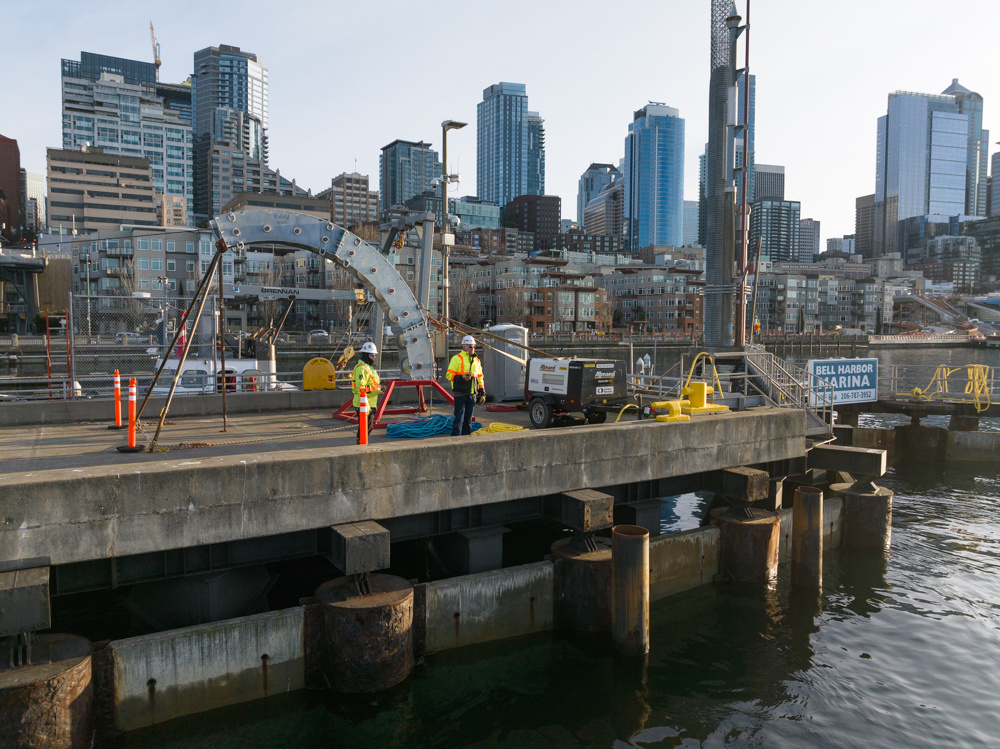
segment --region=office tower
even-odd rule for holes
[[[856,200],[855,229],[855,251],[867,259],[873,257],[874,239],[875,194],[857,197]]]
[[[80,61],[62,59],[61,67],[62,111],[62,149],[78,149],[87,144],[101,148],[105,154],[118,154],[148,159],[154,187],[161,194],[182,199],[186,213],[186,220],[191,220],[194,202],[192,147],[193,141],[189,113],[185,111],[182,99],[175,95],[169,102],[158,93],[160,87],[171,88],[170,84],[157,84],[155,80],[155,64],[83,52]]]
[[[988,159],[989,131],[982,128],[983,110],[983,97],[965,88],[956,79],[941,93],[954,97],[960,112],[969,116],[968,142],[968,156],[966,176],[966,203],[964,213],[971,216],[987,216],[986,190]]]
[[[758,164],[755,167],[755,201],[774,200],[780,201],[784,200],[785,184],[785,166]]]
[[[157,193],[152,182],[151,167],[148,159],[104,152],[101,148],[83,145],[79,150],[47,149],[47,181],[48,221],[51,229],[58,227],[59,234],[69,233],[72,226],[81,234],[125,225],[154,226],[159,224],[155,199]]]
[[[603,186],[599,193],[586,204],[584,212],[583,232],[588,235],[616,236],[621,240],[624,233],[624,190],[625,184],[623,179],[617,179]]]
[[[382,148],[379,162],[380,174],[380,195],[381,209],[384,214],[396,205],[402,205],[408,200],[432,188],[431,181],[440,178],[443,173],[443,166],[436,151],[430,149],[431,143],[396,140]]]
[[[1000,176],[1000,152],[993,153],[992,160],[991,173],[992,175],[988,215],[992,217],[996,216],[1000,216],[1000,182],[997,177]]]
[[[379,192],[369,191],[369,177],[355,172],[351,173],[343,173],[332,179],[330,188],[317,194],[317,198],[330,200],[331,209],[330,215],[335,224],[348,229],[360,223],[379,221]]]
[[[504,206],[517,196],[528,194],[544,194],[544,133],[538,112],[529,112],[525,84],[501,82],[483,90],[483,101],[477,105],[477,185],[480,198]]]
[[[966,180],[969,158],[970,113],[962,113],[954,95],[936,95],[897,91],[889,94],[887,114],[878,119],[875,197],[876,208],[873,252],[876,257],[898,250],[897,224],[902,220],[914,216],[933,214],[951,216],[964,214],[966,206]]]
[[[19,239],[19,233],[21,224],[20,185],[20,157],[19,148],[16,140],[0,135],[0,234],[10,240]]]
[[[36,233],[44,229],[46,224],[44,179],[42,174],[25,170],[23,167],[20,171],[21,203],[26,215],[22,217],[22,225],[28,230]],[[31,221],[28,220],[29,210]]]
[[[537,112],[527,112],[528,147],[527,152],[527,186],[526,195],[545,195],[545,152],[544,121]]]
[[[698,228],[699,206],[699,201],[693,201],[685,200],[683,204],[683,246],[689,246],[698,244],[699,232]]]
[[[799,260],[800,232],[800,203],[796,201],[761,200],[754,203],[751,210],[750,223],[749,245],[755,252],[759,239],[761,247],[760,256],[775,262]]]
[[[814,256],[820,253],[820,221],[810,218],[800,219],[798,254],[798,262],[813,262]]]
[[[745,105],[745,75],[740,73],[737,83],[737,91],[738,123],[746,124],[749,135],[747,152],[748,156],[744,158],[744,138],[742,132],[738,131],[734,141],[734,148],[735,168],[739,170],[743,168],[745,162],[747,167],[747,204],[753,203],[756,198],[755,184],[756,180],[756,172],[754,148],[755,132],[755,101],[756,75],[750,75],[749,100],[748,116],[744,115]],[[735,174],[736,197],[737,205],[741,205],[742,197],[742,178],[738,170]]]
[[[683,239],[683,188],[684,122],[677,109],[658,103],[651,103],[634,113],[625,141],[625,181],[624,208],[628,251],[637,255],[640,249],[651,245],[681,246]]]
[[[855,254],[855,238],[851,235],[844,235],[843,237],[837,238],[828,238],[826,241],[826,248],[825,253],[836,252],[848,254]]]
[[[212,144],[223,143],[232,151],[258,162],[265,168],[268,164],[268,71],[254,54],[229,45],[201,49],[194,54],[194,72],[192,76],[192,96],[194,127],[194,205],[196,214],[205,217],[217,215],[225,201],[218,186],[222,172],[213,172],[211,160]]]
[[[698,211],[698,245],[705,247],[707,231],[708,199],[707,172],[707,157],[708,145],[706,142],[705,152],[699,156],[699,188]]]
[[[578,185],[577,208],[577,223],[579,227],[583,227],[585,222],[585,211],[589,202],[606,186],[620,178],[620,173],[616,167],[610,164],[592,163],[581,176]]]
[[[561,199],[557,196],[522,195],[514,198],[507,205],[504,214],[506,221],[515,223],[519,231],[534,233],[534,250],[552,250],[554,237],[560,233],[561,209]]]

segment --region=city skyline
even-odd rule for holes
[[[686,122],[684,199],[697,198],[698,157],[707,138],[709,3],[664,3],[654,8],[626,7],[613,17],[598,3],[512,4],[511,20],[493,19],[486,34],[477,8],[452,2],[431,3],[424,15],[447,46],[446,64],[435,65],[437,45],[428,46],[425,66],[411,66],[409,79],[384,54],[329,57],[330,29],[365,31],[355,38],[379,38],[378,28],[387,13],[405,12],[407,5],[390,2],[376,9],[343,4],[301,4],[306,11],[275,15],[268,4],[247,0],[245,11],[222,26],[193,24],[205,11],[204,5],[178,1],[167,13],[153,5],[147,10],[162,48],[161,82],[180,83],[192,72],[194,51],[225,43],[254,51],[270,72],[270,165],[315,192],[327,188],[331,177],[349,170],[376,177],[381,146],[398,138],[439,142],[441,120],[457,119],[473,125],[449,137],[450,168],[464,177],[456,195],[476,195],[476,107],[484,87],[503,80],[526,84],[533,108],[546,119],[546,194],[562,197],[564,218],[572,218],[579,177],[591,162],[618,163],[631,113],[646,101],[666,101],[681,111]],[[989,29],[1000,13],[989,5],[955,2],[944,9],[931,2],[909,2],[907,12],[849,1],[832,8],[815,4],[753,4],[750,68],[757,78],[756,161],[786,166],[786,194],[823,225],[824,238],[854,233],[854,198],[873,192],[876,121],[885,111],[888,94],[898,89],[938,94],[955,78],[984,97],[983,127],[1000,133],[1000,84],[988,75]],[[19,73],[0,82],[0,99],[29,105],[0,107],[0,133],[19,141],[23,168],[44,173],[45,148],[60,144],[59,61],[87,51],[138,60],[153,59],[145,19],[126,3],[59,5],[60,25],[51,29],[51,2],[22,7],[0,30],[0,39]],[[621,66],[595,64],[595,48],[579,40],[628,34],[632,74],[622,77]],[[959,45],[938,32],[959,18],[970,20]],[[830,40],[829,51],[815,52],[818,33]],[[587,89],[574,84],[586,70]],[[318,71],[326,71],[327,85],[320,88]],[[519,45],[509,44],[510,34],[518,34]]]

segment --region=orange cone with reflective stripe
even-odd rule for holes
[[[129,382],[128,401],[128,446],[131,448],[136,448],[136,407],[137,385],[135,378],[130,378]]]
[[[359,394],[359,445],[368,445],[368,408],[367,389],[361,388]]]

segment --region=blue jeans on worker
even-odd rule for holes
[[[471,423],[476,400],[476,396],[471,394],[465,395],[454,393],[454,421],[451,436],[468,435],[472,434]]]

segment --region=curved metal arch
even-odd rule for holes
[[[267,209],[250,209],[218,216],[210,222],[215,233],[228,247],[242,249],[249,245],[265,243],[281,244],[311,251],[334,260],[371,290],[387,318],[392,324],[401,328],[411,377],[418,379],[431,379],[435,378],[433,348],[425,313],[420,307],[408,285],[376,247],[329,221],[296,212]]]

